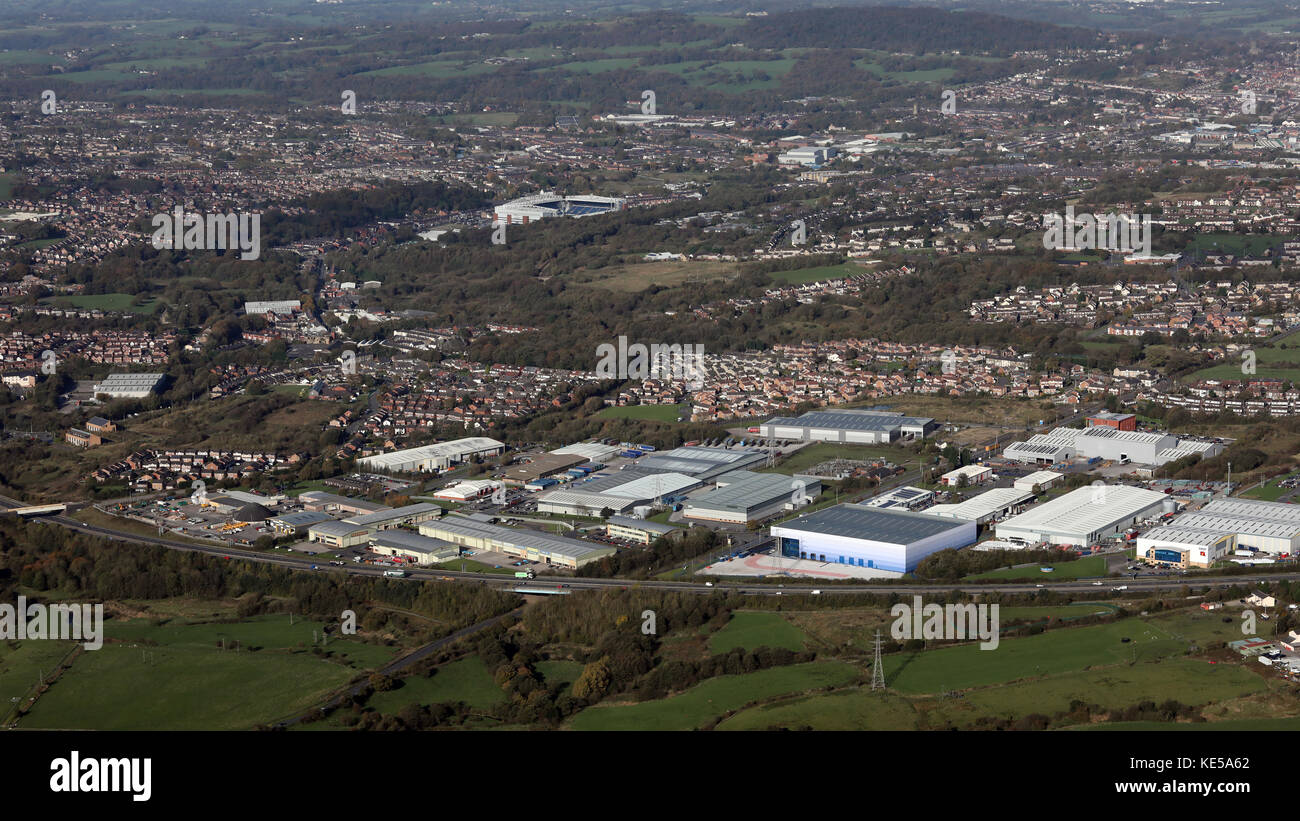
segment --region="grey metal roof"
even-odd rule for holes
[[[436,504],[428,503],[418,503],[398,508],[359,515],[350,518],[346,521],[359,525],[367,525],[386,522],[411,516],[432,512],[442,513],[442,508]]]
[[[370,539],[370,543],[388,547],[396,547],[421,553],[432,554],[442,552],[450,549],[459,552],[459,547],[446,541],[403,530],[387,530],[376,534]]]
[[[679,529],[672,526],[651,521],[622,516],[609,516],[607,523],[648,532],[663,534],[674,532]]]
[[[751,473],[727,484],[692,498],[686,504],[686,508],[695,509],[723,510],[741,513],[769,504],[781,497],[793,498],[798,482],[802,482],[806,495],[810,497],[818,495],[821,485],[820,481],[814,479],[796,480],[781,474],[755,474]],[[730,473],[720,478],[725,480],[731,477]]]
[[[458,516],[451,516],[440,520],[421,523],[421,531],[427,528],[431,531],[456,534],[473,538],[487,538],[522,548],[530,548],[553,555],[561,555],[580,560],[593,554],[604,555],[615,552],[613,548],[589,544],[575,539],[524,529],[517,529],[477,522]]]
[[[933,423],[933,418],[913,417],[877,412],[842,410],[840,411],[811,411],[796,418],[786,417],[775,417],[764,424],[795,427],[837,429],[871,431],[888,431],[904,426],[915,426]]]
[[[958,528],[968,528],[971,524],[919,513],[853,504],[843,504],[821,510],[795,520],[774,526],[776,528],[845,537],[867,539],[896,544],[907,544]]]
[[[346,536],[361,532],[368,530],[367,527],[341,521],[331,521],[329,522],[324,522],[314,525],[309,529],[313,532],[334,536]]]

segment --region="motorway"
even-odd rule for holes
[[[961,583],[941,584],[823,584],[819,586],[810,583],[766,584],[720,582],[714,583],[607,578],[543,577],[522,581],[500,574],[444,570],[409,569],[408,580],[437,580],[481,583],[511,589],[521,584],[531,587],[554,587],[558,590],[638,589],[709,594],[723,592],[757,595],[811,595],[814,588],[824,595],[863,594],[920,594],[958,591],[970,593],[1032,593],[1039,589],[1059,593],[1103,593],[1123,584],[1130,593],[1177,589],[1185,586],[1236,585],[1266,581],[1300,580],[1300,572],[1267,573],[1247,576],[1197,577],[1180,576],[1157,579],[1106,579],[1101,587],[1086,579],[1059,582],[982,584]],[[141,535],[84,523],[66,516],[42,516],[33,520],[104,538],[135,543],[153,544],[175,550],[201,553],[275,565],[310,573],[311,562],[281,555],[174,541],[161,536]],[[322,566],[321,570],[340,571],[352,576],[381,576],[386,568],[359,564],[340,566]],[[24,502],[1,496],[0,501],[10,509],[25,506]]]

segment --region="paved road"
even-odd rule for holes
[[[522,583],[530,587],[582,590],[628,588],[708,594],[726,592],[759,595],[807,595],[815,588],[827,595],[865,593],[888,594],[920,594],[950,591],[1020,593],[1041,589],[1057,592],[1102,592],[1121,584],[1133,592],[1176,589],[1186,585],[1224,585],[1300,579],[1300,572],[1279,572],[1245,576],[1199,577],[1174,576],[1156,579],[1109,579],[1099,586],[1087,580],[1034,583],[867,584],[855,585],[796,583],[776,585],[766,584],[720,582],[712,583],[608,578],[544,577],[522,581],[500,574],[443,570],[409,569],[410,580],[441,580],[494,585],[512,589]],[[162,537],[136,534],[83,523],[63,516],[46,516],[35,520],[93,535],[128,542],[154,544],[176,550],[234,557],[310,572],[311,561],[260,552],[178,542]],[[350,564],[342,567],[323,565],[321,569],[357,576],[381,576],[385,568],[359,564]],[[23,504],[0,495],[0,501],[12,508]]]

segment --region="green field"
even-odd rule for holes
[[[1163,701],[1169,698],[1187,704],[1200,704],[1246,696],[1266,690],[1265,681],[1244,666],[1212,665],[1200,660],[1176,658],[1165,661],[1062,674],[1034,681],[973,691],[958,699],[936,699],[870,691],[860,687],[833,693],[799,697],[747,709],[719,724],[719,730],[739,730],[811,727],[817,730],[906,730],[968,725],[982,717],[997,717],[1014,720],[1032,712],[1049,715],[1068,711],[1073,700],[1110,709],[1123,709],[1144,700]],[[1162,729],[1173,725],[1153,721],[1147,729]]]
[[[156,299],[146,299],[142,305],[135,305],[136,295],[124,293],[111,293],[109,294],[81,295],[50,297],[41,301],[48,304],[109,311],[128,312],[148,315],[158,311],[160,304]]]
[[[120,730],[246,729],[308,709],[351,678],[355,671],[309,654],[226,652],[206,648],[170,647],[142,648],[114,643],[79,656],[73,666],[36,704],[19,725],[26,728]]]
[[[627,406],[612,406],[605,408],[596,414],[596,418],[648,420],[669,423],[677,422],[679,416],[689,413],[689,409],[681,405],[631,405]]]
[[[342,638],[331,641],[326,648],[329,657],[309,652],[315,633],[323,630],[320,622],[277,615],[261,616],[230,623],[213,622],[191,623],[177,617],[157,624],[151,619],[111,620],[105,623],[106,642],[100,650],[84,652],[20,722],[23,727],[99,729],[246,729],[304,711],[357,674],[383,665],[399,651],[393,648]],[[72,642],[49,642],[67,652]],[[148,681],[148,694],[141,695],[141,681]]]
[[[1053,631],[1026,637],[1003,639],[995,650],[982,650],[974,643],[898,655],[886,661],[886,680],[891,688],[904,693],[933,693],[999,684],[1021,679],[1055,675],[1094,666],[1116,664],[1133,660],[1146,661],[1183,653],[1189,645],[1160,626],[1135,619],[1127,619],[1119,622]]]
[[[1041,579],[1045,581],[1064,579],[1073,579],[1106,576],[1107,555],[1094,555],[1071,561],[996,570],[972,575],[969,579],[994,579],[998,580],[1021,579]],[[1049,573],[1040,572],[1040,567],[1050,567],[1054,570]]]
[[[660,700],[636,704],[590,707],[573,718],[571,728],[579,730],[688,730],[699,727],[726,712],[740,708],[750,702],[830,686],[841,686],[859,677],[860,669],[840,661],[821,661],[709,679],[679,695]]]
[[[1183,378],[1184,382],[1192,382],[1204,379],[1238,380],[1249,377],[1262,378],[1273,378],[1300,383],[1300,342],[1293,337],[1279,342],[1277,347],[1261,344],[1254,348],[1256,369],[1255,374],[1247,375],[1242,373],[1243,360],[1239,357],[1196,371]]]
[[[806,634],[777,613],[735,612],[728,623],[711,637],[709,642],[710,650],[715,654],[725,653],[735,648],[750,650],[763,646],[799,651],[805,649]]]
[[[481,657],[475,655],[438,667],[433,677],[411,676],[402,679],[404,685],[394,690],[374,693],[368,703],[382,714],[396,714],[404,705],[464,702],[477,709],[487,709],[505,699],[505,694],[496,684]]]

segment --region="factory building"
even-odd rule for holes
[[[495,488],[500,487],[500,483],[490,480],[470,480],[468,481],[460,482],[449,488],[440,489],[433,494],[434,498],[457,502],[467,502],[492,493]]]
[[[628,470],[584,484],[580,489],[558,489],[540,496],[537,502],[537,512],[579,516],[599,516],[607,508],[617,514],[627,514],[702,486],[702,482],[694,477],[677,473],[642,473],[638,470]]]
[[[93,394],[97,396],[103,393],[113,399],[134,398],[145,398],[155,393],[166,375],[162,373],[118,373],[107,375],[104,379],[93,386]]]
[[[992,478],[993,474],[992,468],[980,465],[966,465],[941,475],[940,484],[947,487],[955,487],[961,484],[964,477],[966,485],[975,485],[987,481]]]
[[[1285,503],[1233,498],[1210,501],[1197,511],[1186,513],[1169,522],[1174,527],[1203,530],[1235,536],[1236,548],[1250,548],[1273,555],[1295,555],[1300,545],[1300,506]]]
[[[426,522],[419,526],[420,534],[474,550],[493,550],[532,561],[568,568],[576,568],[616,553],[616,548],[531,530],[518,530],[458,516],[451,516],[442,520]]]
[[[343,512],[358,515],[392,509],[388,506],[364,500],[329,493],[322,491],[309,491],[298,495],[297,500],[304,510],[330,512]]]
[[[812,478],[794,479],[787,475],[758,473],[738,469],[717,479],[717,488],[690,498],[683,506],[682,516],[687,519],[737,525],[759,521],[815,499],[822,491],[821,481]]]
[[[277,536],[295,535],[312,526],[332,520],[326,513],[315,511],[301,511],[281,515],[268,519],[267,522]]]
[[[843,504],[821,510],[772,527],[771,532],[776,539],[782,556],[886,570],[903,573],[912,571],[926,557],[941,550],[966,546],[976,542],[976,523],[893,509],[856,504]]]
[[[1029,544],[1045,543],[1059,545],[1087,546],[1105,538],[1119,534],[1138,522],[1167,511],[1166,502],[1172,505],[1178,504],[1162,493],[1124,485],[1094,485],[1077,489],[1003,521],[996,526],[996,539]]]
[[[980,525],[1017,513],[1021,507],[1033,500],[1034,496],[1033,492],[1012,488],[995,488],[958,503],[934,505],[926,510],[927,514],[966,521],[970,521]]]
[[[801,441],[820,441],[850,444],[885,444],[904,438],[923,438],[938,429],[939,425],[932,418],[904,416],[900,413],[864,410],[824,410],[808,412],[796,418],[776,417],[759,426],[760,435],[771,438]]]
[[[1126,414],[1107,412],[1102,412],[1088,418],[1087,422],[1090,427],[1108,427],[1116,430],[1127,431],[1137,431],[1137,418],[1135,414]]]
[[[402,559],[421,565],[430,565],[457,558],[460,554],[460,548],[456,545],[437,539],[402,530],[391,530],[371,536],[368,543],[371,552]]]
[[[1033,436],[1024,442],[1013,443],[1004,450],[1003,457],[1026,464],[1047,465],[1068,461],[1076,457],[1088,459],[1096,458],[1124,464],[1129,463],[1158,466],[1194,453],[1206,458],[1212,458],[1222,452],[1222,444],[1215,442],[1192,439],[1182,439],[1166,432],[1148,432],[1120,429],[1103,424],[1082,429],[1063,427]]]
[[[867,506],[883,508],[895,508],[912,511],[919,511],[927,509],[934,504],[935,492],[911,486],[903,486],[873,497],[864,502]]]
[[[634,467],[630,466],[625,470],[643,473],[676,473],[692,477],[706,483],[727,472],[760,466],[769,458],[765,452],[756,450],[698,447],[679,447],[666,451],[649,453],[639,458]]]
[[[357,464],[365,469],[398,473],[403,472],[442,472],[454,466],[471,461],[476,458],[486,458],[504,453],[505,443],[486,437],[468,437],[455,440],[365,457],[357,460]]]
[[[605,445],[598,442],[586,442],[570,445],[550,451],[550,453],[562,455],[572,455],[581,456],[584,460],[595,463],[606,463],[613,459],[623,449],[613,445]]]
[[[324,522],[308,527],[308,539],[335,547],[348,547],[366,543],[372,535],[380,531],[427,521],[441,516],[444,510],[437,505],[429,503],[420,503],[397,508],[388,508],[380,511],[356,515],[344,520]]]
[[[1032,493],[1040,493],[1053,487],[1061,481],[1063,474],[1043,470],[1030,473],[1013,481],[1013,485],[1015,489],[1028,491]]]
[[[644,545],[648,545],[661,537],[670,537],[675,534],[682,532],[680,528],[645,520],[619,516],[611,516],[606,522],[606,532],[609,537],[616,538]]]
[[[575,454],[544,453],[533,456],[527,463],[509,465],[504,470],[506,484],[514,486],[523,486],[538,479],[561,473],[587,461],[585,457]]]
[[[1158,527],[1136,538],[1136,555],[1164,565],[1186,569],[1190,567],[1208,567],[1236,549],[1236,536],[1232,533],[1186,526],[1181,523],[1175,525]]]

